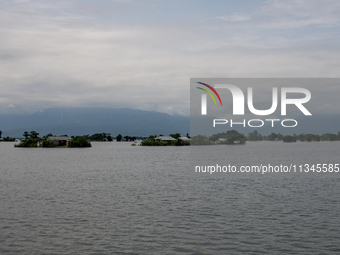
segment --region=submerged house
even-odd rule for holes
[[[70,138],[66,136],[51,136],[46,139],[48,140],[53,141],[53,144],[58,147],[66,147],[68,144],[68,140],[69,142]]]
[[[155,137],[154,140],[155,141],[160,141],[170,143],[173,141],[175,141],[177,140],[170,136],[157,136],[159,137]]]
[[[185,137],[179,137],[179,139],[185,142],[189,142],[192,140],[190,138],[183,136]]]
[[[215,144],[226,143],[227,142],[227,138],[218,138],[215,142]]]

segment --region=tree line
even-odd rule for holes
[[[119,134],[116,136],[115,137],[110,134],[112,133],[107,133],[103,132],[105,133],[96,133],[90,136],[88,133],[88,135],[84,135],[85,138],[91,141],[114,141],[112,140],[121,141],[134,141],[137,139],[142,139],[142,137],[131,136],[125,135],[127,136],[121,136],[123,135]]]
[[[177,133],[168,135],[176,140],[168,141],[159,141],[155,140],[156,137],[160,137],[165,136],[161,134],[157,136],[158,135],[151,135],[147,138],[141,140],[143,141],[139,144],[142,146],[186,146],[190,145],[190,141],[185,141],[181,139],[181,135],[180,133]],[[189,134],[187,133],[186,137],[189,138],[190,138]]]
[[[3,141],[15,141],[15,138],[12,138],[8,136],[6,137],[5,138],[4,136]],[[2,137],[2,132],[0,129],[0,140]]]
[[[261,140],[275,141],[294,142],[298,141],[298,140],[302,142],[321,141],[339,141],[340,139],[340,132],[337,133],[339,134],[325,133],[321,135],[312,134],[308,134],[302,133],[298,135],[297,134],[289,135],[283,135],[280,133],[273,133],[273,131],[270,135],[266,136],[262,136],[257,130],[247,134],[247,140],[252,141],[263,141]]]
[[[96,133],[92,135],[87,134],[82,136],[71,136],[71,140],[68,143],[67,147],[90,147],[90,141],[113,141],[114,139],[117,141],[134,141],[139,138],[142,139],[142,137],[130,136],[123,136],[119,134],[115,137],[111,136],[111,133],[107,133],[103,132],[104,133]],[[52,141],[48,140],[48,137],[53,136],[52,132],[46,135],[41,138],[39,137],[39,133],[35,131],[30,132],[26,131],[23,134],[24,138],[19,145],[14,145],[17,147],[55,147]],[[61,135],[64,136],[68,135]]]
[[[225,132],[214,134],[213,135],[208,137],[203,135],[197,135],[199,136],[192,137],[191,144],[192,145],[211,145],[220,144],[237,145],[241,145],[246,143],[247,137],[243,134],[240,133],[235,130],[230,130]]]
[[[23,135],[25,138],[18,144],[13,145],[16,147],[22,147],[31,148],[42,147],[49,148],[56,147],[59,146],[55,144],[54,141],[48,138],[53,136],[52,132],[40,138],[39,133],[35,131],[30,131],[32,132],[25,131]],[[66,146],[69,147],[91,147],[91,145],[90,141],[83,136],[72,136],[69,140],[67,135],[61,135],[68,139],[68,141]]]
[[[270,141],[297,142],[298,140],[302,142],[321,141],[340,141],[340,132],[337,134],[327,133],[320,135],[310,134],[306,134],[302,133],[298,135],[297,134],[291,135],[284,135],[280,133],[276,133],[272,132],[272,133],[266,136],[261,134],[256,130],[245,135],[240,133],[235,130],[230,130],[225,132],[214,134],[208,137],[207,136],[199,135],[192,137],[191,145],[204,145],[223,144],[227,144],[231,145],[236,144],[244,144],[248,141],[261,141],[265,140]]]

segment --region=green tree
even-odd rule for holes
[[[236,144],[236,141],[238,141],[238,144],[244,144],[246,140],[246,136],[240,133],[235,130],[230,130],[226,132],[226,137],[227,141],[224,143],[229,144]]]
[[[44,137],[41,142],[40,145],[40,147],[51,148],[56,147],[56,145],[54,145],[54,142],[50,140],[46,140],[46,138]]]
[[[271,141],[273,141],[277,139],[278,137],[278,135],[277,134],[272,132],[271,134],[267,136],[267,139]]]
[[[26,140],[29,136],[29,135],[28,131],[25,131],[23,135],[25,138]]]
[[[91,144],[89,140],[88,140],[83,136],[76,136],[69,141],[67,146],[70,147],[91,147]]]
[[[167,142],[159,141],[154,141],[154,138],[158,137],[155,135],[150,135],[149,137],[143,140],[140,144],[142,146],[167,146],[168,144]]]
[[[225,138],[225,134],[223,131],[222,133],[214,134],[213,135],[209,137],[209,141],[213,142],[214,144],[215,142],[216,141],[220,138]]]
[[[34,139],[38,138],[39,133],[38,133],[35,131],[31,131],[29,137],[30,135],[30,138]]]
[[[122,139],[122,135],[120,134],[116,136],[116,141],[121,141]]]
[[[313,134],[306,134],[303,138],[304,140],[308,142],[315,141],[316,139],[315,140],[315,135]]]
[[[124,136],[125,141],[132,141],[136,140],[136,137],[134,136]]]
[[[98,133],[91,135],[90,138],[91,141],[101,141],[105,138],[104,135],[106,133]]]
[[[0,129],[0,137],[1,139],[2,132]]]
[[[321,135],[320,140],[323,141],[333,141],[337,140],[337,135],[329,133],[324,133],[326,134]]]
[[[302,133],[297,136],[297,140],[304,141],[304,137],[305,135],[306,134]]]
[[[185,142],[182,140],[181,139],[177,139],[175,142],[176,147],[177,146],[181,146],[185,145]]]
[[[261,134],[259,134],[257,130],[254,130],[254,131],[248,134],[247,139],[250,141],[254,141],[263,140],[263,138]]]
[[[38,142],[37,139],[31,138],[27,138],[23,140],[21,140],[20,144],[16,144],[13,146],[18,147],[38,147],[37,142]]]
[[[109,141],[113,141],[112,136],[109,134],[107,137],[108,142]]]
[[[283,142],[296,142],[296,137],[288,135],[287,135],[282,138]]]
[[[210,145],[212,144],[206,136],[200,135],[198,135],[191,138],[191,145]]]
[[[176,134],[171,134],[169,135],[175,139],[177,139],[182,136],[178,133],[174,133]]]
[[[15,141],[15,138],[12,138],[8,136],[6,137],[5,138],[4,136],[3,141]]]

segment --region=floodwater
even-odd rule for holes
[[[204,150],[208,159],[223,158],[223,163],[237,166],[270,163],[274,164],[339,163],[340,142],[301,143],[287,144],[280,142],[249,142],[241,146],[163,147],[149,147],[133,146],[127,142],[97,142],[90,148],[14,148],[12,143],[0,142],[0,254],[207,254],[340,254],[340,185],[338,173],[318,175],[317,173],[280,175],[239,173],[235,174],[217,173],[196,173],[189,159],[200,165],[204,165],[204,160],[196,150]]]

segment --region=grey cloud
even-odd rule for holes
[[[0,112],[29,110],[34,111],[50,107],[63,106],[129,107],[138,109],[159,111],[175,114],[189,114],[189,77],[338,77],[340,55],[338,50],[321,48],[317,51],[308,48],[298,50],[286,47],[287,40],[283,38],[264,37],[260,40],[261,36],[245,28],[237,32],[232,28],[224,30],[219,27],[215,30],[207,28],[211,24],[192,23],[181,26],[148,26],[141,24],[130,25],[122,24],[101,24],[96,20],[77,14],[73,14],[68,11],[74,7],[61,6],[55,3],[51,6],[38,2],[34,5],[30,5],[29,14],[13,7],[6,11],[2,11],[1,20],[3,24],[0,28],[0,88],[1,92],[0,103]],[[315,106],[315,111],[338,111],[331,105]],[[303,46],[303,40],[319,40],[317,38],[294,39],[296,44]],[[38,11],[46,9],[53,10],[53,13]],[[277,45],[269,51],[268,45]],[[234,17],[234,24],[241,18]],[[334,86],[334,95],[339,90]],[[258,50],[262,45],[266,50]],[[326,97],[318,90],[322,98]]]

